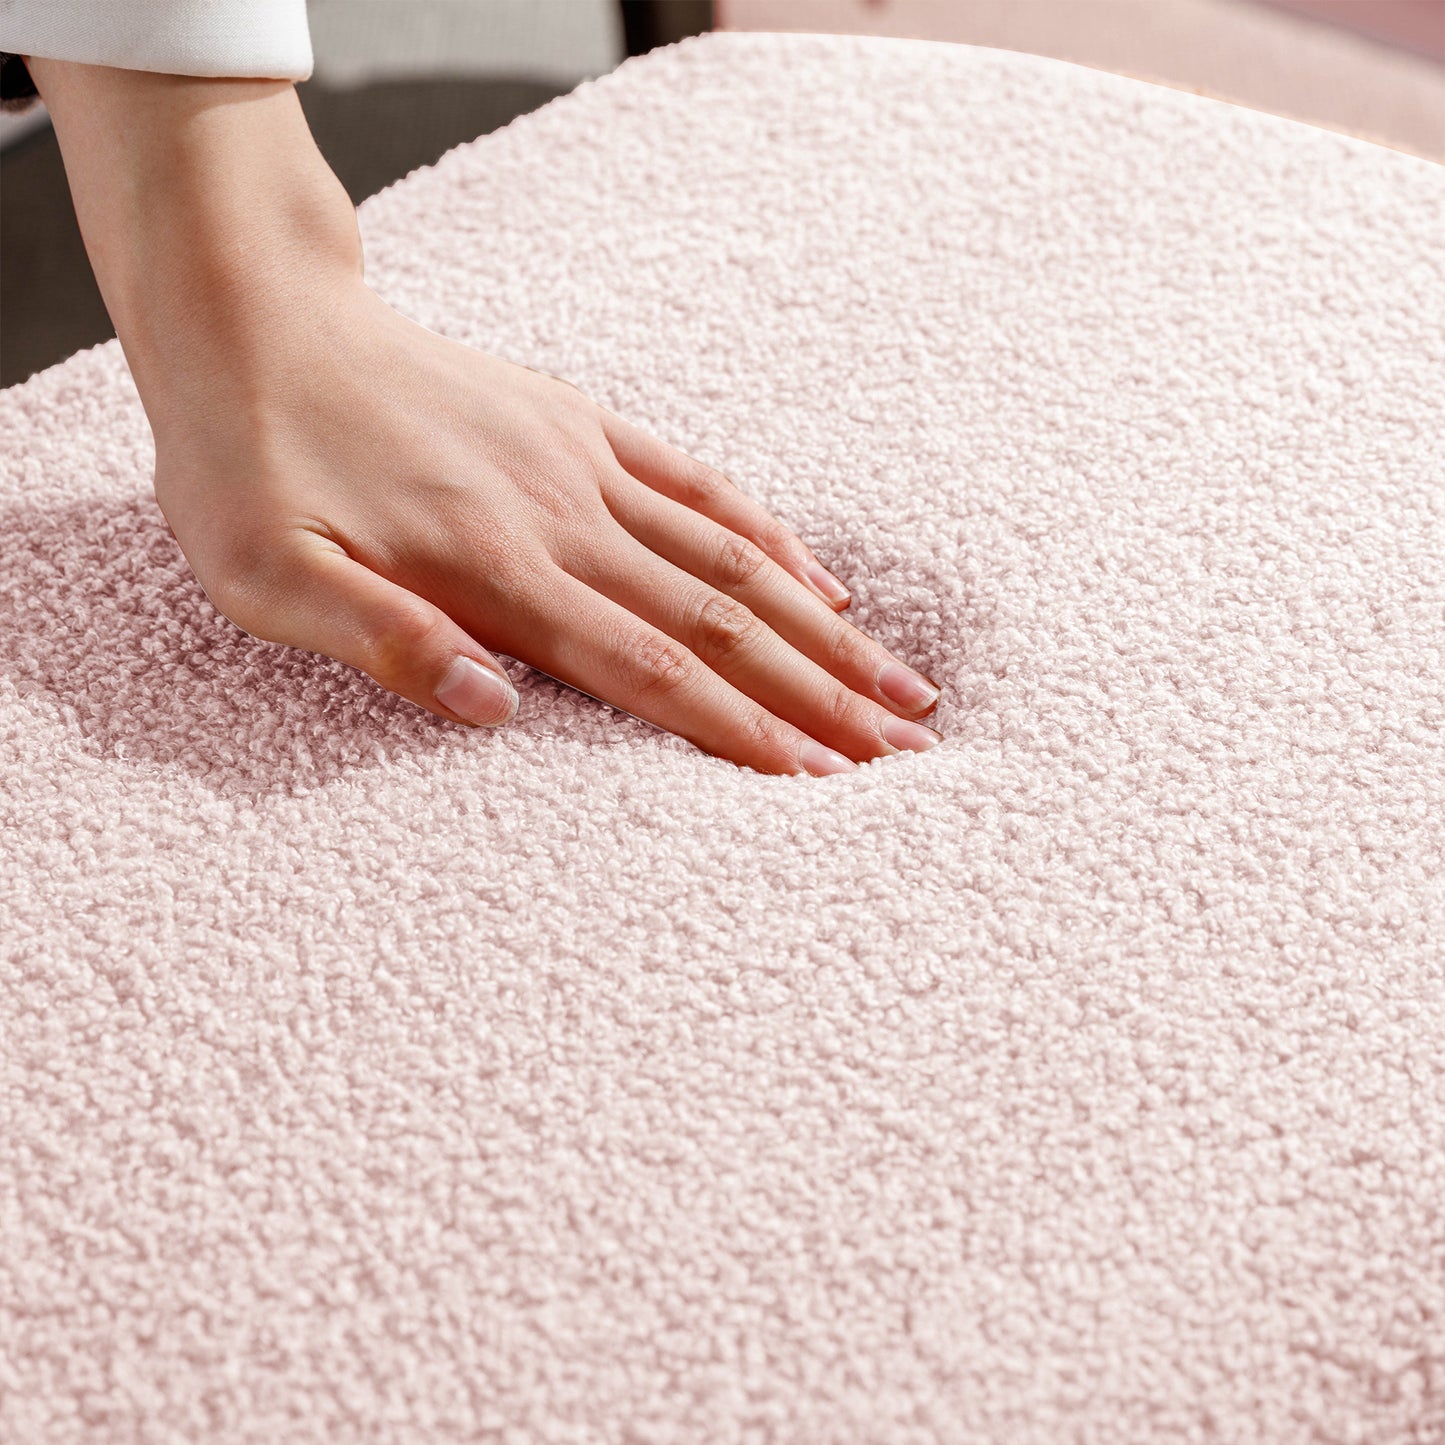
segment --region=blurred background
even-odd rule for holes
[[[645,51],[708,30],[851,32],[908,36],[1038,53],[1192,91],[1320,125],[1445,164],[1445,0],[308,0],[316,72],[297,89],[318,145],[356,203],[449,149],[494,129]],[[42,106],[23,115],[0,115],[0,386],[8,386],[114,334],[89,267],[70,203],[59,151]]]

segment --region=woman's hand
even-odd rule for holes
[[[803,542],[719,474],[599,406],[569,383],[443,338],[399,315],[364,284],[354,213],[323,161],[299,146],[295,92],[282,82],[197,80],[34,62],[31,71],[56,120],[87,244],[156,436],[155,496],[184,554],[217,608],[251,635],[333,656],[440,717],[486,725],[509,721],[517,699],[492,651],[508,655],[733,761],[770,773],[845,771],[857,760],[933,746],[939,734],[910,720],[931,710],[938,691],[839,615],[814,585],[829,580]],[[118,85],[130,85],[132,131],[149,104],[166,121],[141,165],[132,146],[119,157],[132,182],[121,186],[75,138]],[[254,146],[267,145],[273,162],[257,170]]]
[[[854,760],[933,745],[938,735],[903,718],[924,711],[933,690],[842,617],[803,580],[815,558],[794,535],[720,475],[597,405],[570,384],[442,338],[405,319],[360,283],[334,287],[272,345],[279,353],[249,384],[250,405],[230,424],[208,406],[158,439],[156,496],[177,540],[216,607],[251,635],[340,658],[407,699],[444,717],[486,725],[509,721],[517,698],[490,652],[501,652],[692,741],[710,753],[771,773],[840,771]]]

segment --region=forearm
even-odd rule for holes
[[[290,81],[194,77],[125,70],[31,57],[28,66],[53,120],[83,237],[99,287],[154,427],[176,408],[205,404],[221,387],[276,359],[267,352],[300,308],[315,307],[328,284],[361,279],[362,255],[354,208],[315,145]]]

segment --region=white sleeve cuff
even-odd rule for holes
[[[313,56],[304,0],[0,0],[0,51],[128,69],[201,76],[306,79],[312,74]]]

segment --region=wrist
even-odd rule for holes
[[[268,364],[287,329],[322,305],[328,291],[362,286],[362,254],[354,207],[316,147],[290,82],[164,75],[35,59],[31,71],[54,120],[80,225],[93,269],[152,424],[172,404],[189,405],[200,390]]]
[[[200,225],[193,210],[180,213],[160,231],[135,241],[124,267],[113,273],[106,297],[138,391],[155,431],[174,412],[204,423],[214,406],[246,401],[270,386],[295,353],[297,337],[321,330],[343,295],[364,289],[361,248],[354,212],[342,191],[343,211],[334,209],[329,189],[291,188],[272,183],[265,192],[265,204],[247,214],[213,210]]]

